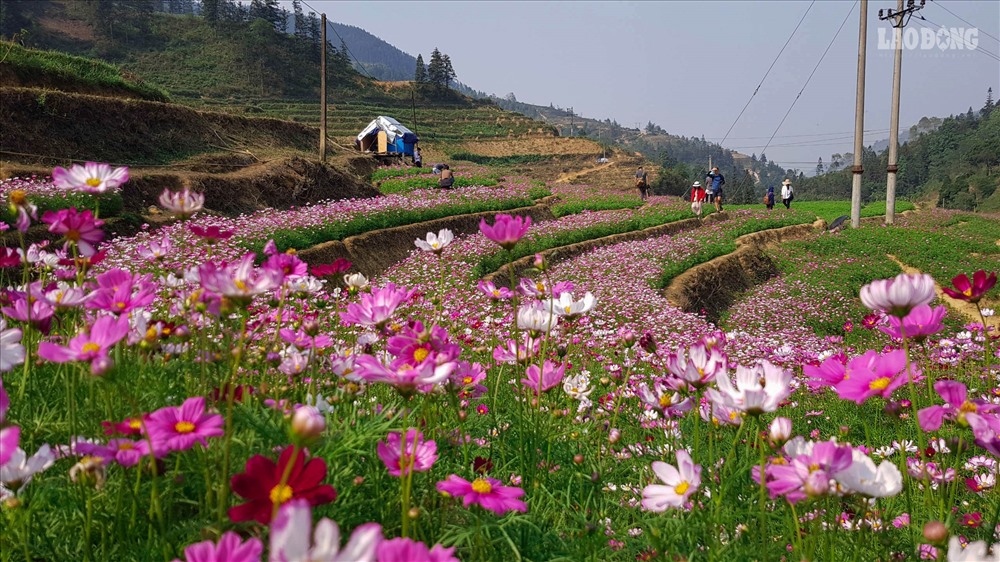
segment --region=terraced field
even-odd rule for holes
[[[309,547],[367,560],[913,560],[963,556],[961,541],[995,541],[1000,503],[996,487],[1000,398],[996,332],[985,329],[999,300],[987,272],[1000,269],[1000,222],[994,217],[923,209],[903,216],[893,228],[869,219],[860,229],[831,233],[813,222],[840,214],[846,203],[797,204],[791,209],[733,208],[698,219],[676,198],[652,198],[645,204],[619,188],[507,175],[503,168],[456,167],[476,184],[445,191],[427,187],[421,173],[383,169],[374,178],[387,195],[228,218],[199,213],[128,238],[106,240],[92,214],[57,208],[33,218],[30,202],[48,191],[7,193],[11,231],[40,221],[65,239],[53,245],[3,251],[2,400],[4,557],[51,560],[215,559],[239,545],[248,557],[298,560]],[[700,311],[673,301],[678,286],[723,305]],[[974,279],[954,282],[958,301],[940,300],[935,290],[961,273]],[[895,277],[905,267],[932,274]]]

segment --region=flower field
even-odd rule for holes
[[[684,202],[656,197],[640,207],[631,196],[515,178],[450,190],[422,189],[425,176],[387,168],[377,178],[399,193],[230,218],[208,215],[196,192],[164,193],[159,202],[174,221],[129,238],[106,239],[104,205],[77,205],[77,200],[114,199],[128,171],[95,165],[55,170],[51,181],[4,183],[3,231],[45,227],[61,240],[0,252],[0,560],[373,561],[1000,560],[1000,496],[996,489],[1000,451],[1000,345],[995,320],[1000,220],[973,214],[924,209],[900,217],[894,228],[867,222],[860,229],[818,234],[765,248],[778,274],[739,296],[717,324],[671,304],[662,289],[686,270],[733,251],[738,235],[815,221],[834,206],[798,204],[790,211],[746,207],[679,233],[614,243],[550,264],[537,252],[692,217]],[[345,261],[307,265],[294,252],[320,242],[457,214],[497,212],[469,236],[442,230],[415,241],[409,256],[370,280]],[[539,223],[503,212],[530,205],[550,191],[560,197],[557,219]],[[503,287],[481,279],[515,259],[536,254],[533,271]]]

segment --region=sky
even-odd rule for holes
[[[827,163],[832,153],[852,152],[861,3],[853,0],[786,1],[498,2],[475,1],[417,2],[306,0],[331,20],[360,27],[412,55],[423,54],[426,61],[435,46],[450,56],[459,80],[472,88],[502,96],[512,91],[520,102],[571,107],[584,117],[614,119],[624,126],[641,127],[650,121],[675,134],[721,142],[732,127],[724,146],[748,154],[760,154],[778,129],[765,154],[785,167],[812,171],[819,156]],[[944,116],[982,107],[989,86],[1000,100],[1000,4],[992,0],[930,0],[907,25],[905,33],[948,29],[929,49],[903,49],[900,124],[903,131],[924,116]],[[868,10],[865,116],[866,146],[889,135],[894,51],[884,43],[892,35],[889,23],[878,20],[878,9],[896,8],[894,0],[870,0]],[[979,50],[939,48],[940,44],[967,31],[977,36]],[[753,93],[790,35],[791,40],[752,99]],[[736,121],[747,100],[751,103]]]

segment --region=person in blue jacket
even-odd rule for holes
[[[712,194],[711,198],[717,211],[722,212],[723,192],[723,187],[725,183],[724,177],[720,172],[718,167],[713,167],[706,179],[711,182],[709,184],[710,188],[709,190]]]

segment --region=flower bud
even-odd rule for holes
[[[533,260],[533,267],[540,271],[544,271],[548,268],[543,255],[539,253],[536,253]]]
[[[325,419],[316,407],[308,406],[302,406],[297,409],[293,415],[291,425],[292,431],[295,436],[304,439],[309,439],[317,437],[322,434],[325,428]]]
[[[639,340],[639,344],[646,352],[651,353],[655,353],[657,349],[657,344],[653,336],[650,332],[645,332]]]
[[[584,461],[584,455],[580,454],[576,454],[573,458],[573,462],[578,465],[583,463]]]
[[[923,528],[923,535],[926,540],[932,543],[943,543],[947,538],[949,533],[947,527],[939,521],[934,520],[925,524]]]
[[[114,367],[114,362],[109,356],[100,356],[92,359],[90,371],[93,376],[103,376]]]
[[[105,459],[99,457],[87,455],[83,457],[70,469],[69,474],[70,479],[75,483],[79,482],[84,485],[93,487],[98,490],[102,488],[106,479]]]
[[[620,430],[616,428],[612,428],[609,432],[609,436],[608,438],[609,442],[613,444],[618,442],[621,438],[621,434]]]
[[[363,476],[356,476],[353,481],[354,486],[359,486],[364,483],[365,479]]]
[[[792,426],[792,422],[790,419],[783,417],[777,417],[771,422],[769,430],[769,442],[774,447],[778,447],[784,444],[791,436]]]
[[[419,508],[415,507],[412,508],[407,511],[407,516],[410,520],[414,520],[416,519],[420,516],[420,512]]]

